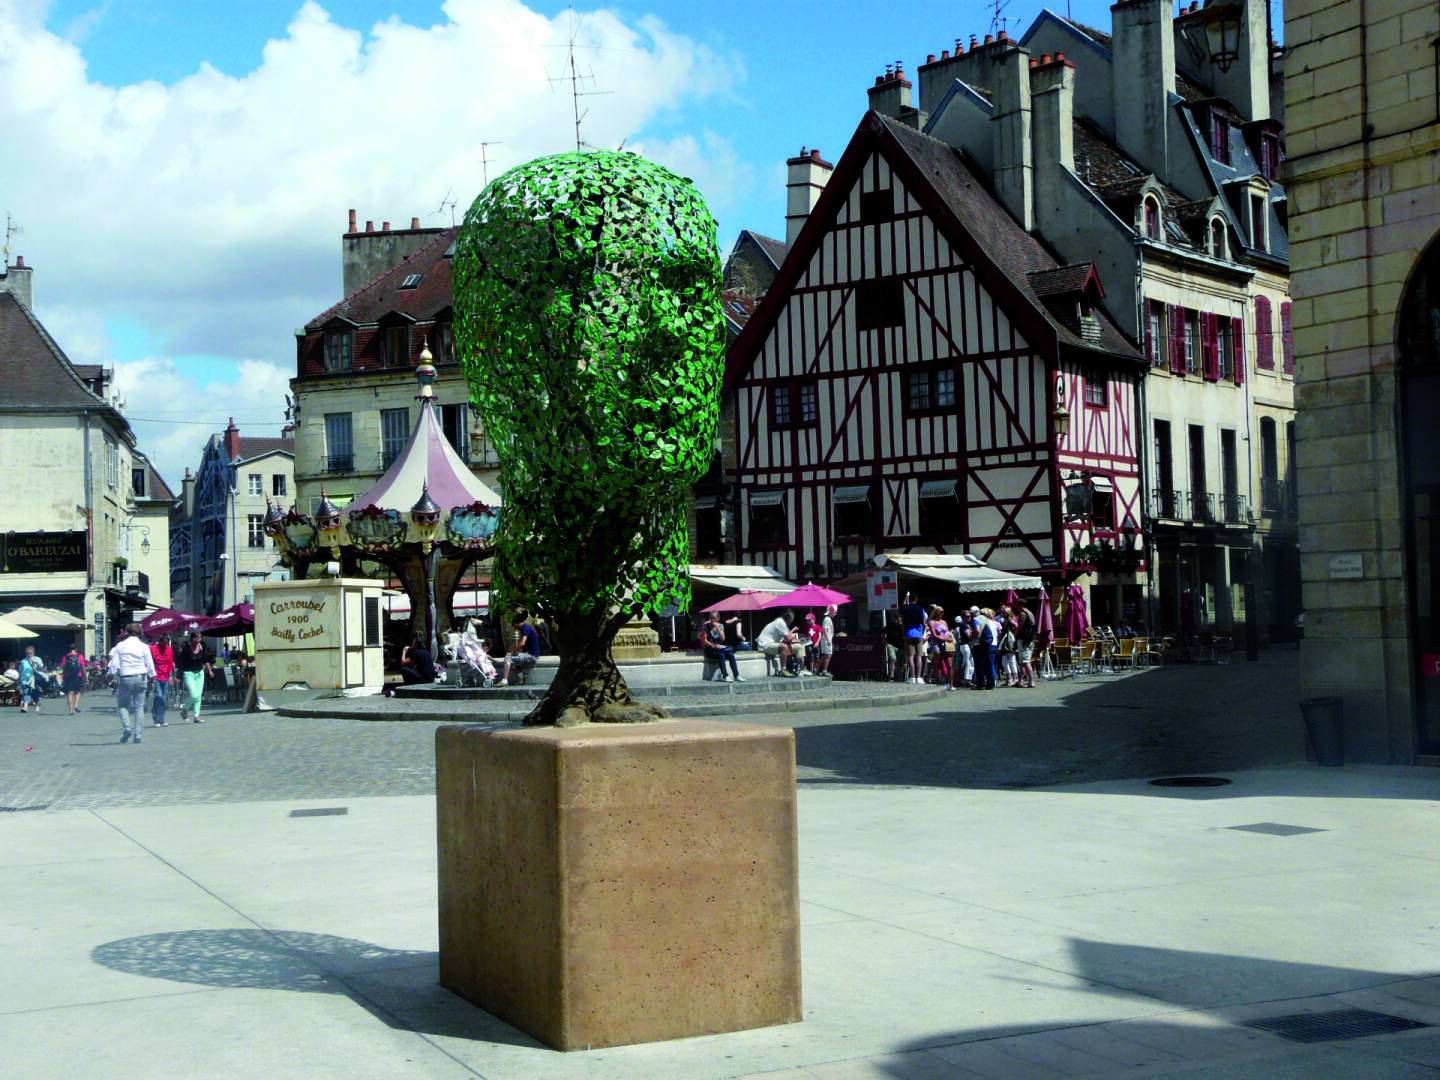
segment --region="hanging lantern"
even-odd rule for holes
[[[1065,395],[1063,376],[1057,375],[1055,382],[1055,396],[1056,404],[1052,416],[1052,422],[1057,442],[1066,438],[1070,429],[1070,414],[1064,403]]]
[[[423,551],[427,554],[431,551],[434,536],[440,523],[441,509],[430,496],[427,485],[422,488],[420,497],[410,511],[410,519]]]
[[[1207,4],[1204,13],[1206,17],[1205,32],[1211,62],[1222,72],[1227,72],[1239,55],[1238,44],[1240,29],[1240,7],[1232,3]]]

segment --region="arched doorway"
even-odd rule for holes
[[[1410,282],[1401,310],[1398,344],[1401,369],[1400,402],[1405,492],[1403,505],[1408,522],[1407,551],[1411,637],[1415,660],[1414,679],[1417,751],[1422,754],[1440,754],[1440,240],[1431,241]]]

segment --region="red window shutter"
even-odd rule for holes
[[[1294,360],[1291,321],[1291,303],[1286,301],[1281,303],[1281,323],[1283,366],[1283,372],[1290,373],[1294,372]]]
[[[1230,324],[1232,347],[1233,373],[1233,381],[1236,386],[1244,385],[1246,364],[1245,349],[1245,341],[1243,316],[1237,316],[1232,317]]]
[[[1146,301],[1142,308],[1143,336],[1144,353],[1148,362],[1153,365],[1155,361],[1155,349],[1157,344],[1153,339],[1151,328],[1151,302]]]
[[[1208,381],[1219,381],[1218,349],[1216,316],[1212,313],[1201,313],[1200,317],[1202,338],[1202,371],[1204,379]]]
[[[1256,359],[1257,369],[1274,370],[1272,326],[1270,301],[1264,297],[1257,297],[1255,301],[1255,316],[1257,340],[1257,352]]]
[[[1169,305],[1167,309],[1170,347],[1170,366],[1172,372],[1184,374],[1186,368],[1184,350],[1184,333],[1185,309],[1178,305]]]

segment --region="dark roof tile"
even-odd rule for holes
[[[389,312],[398,312],[419,320],[428,320],[451,303],[451,260],[448,256],[459,230],[457,226],[438,232],[431,241],[415,251],[395,267],[381,274],[306,324],[307,330],[317,328],[337,317],[346,319],[360,326],[375,324]],[[420,283],[415,288],[401,289],[401,284],[412,274],[422,274]]]
[[[108,404],[89,390],[80,374],[36,317],[10,293],[0,293],[0,385],[3,389],[3,403],[17,405],[31,405],[103,407]]]
[[[241,460],[247,460],[277,451],[285,452],[293,456],[295,452],[295,439],[291,437],[252,437],[240,436],[239,441],[239,451]]]

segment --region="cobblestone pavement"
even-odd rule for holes
[[[1125,675],[1085,677],[1043,684],[1039,689],[949,693],[929,702],[891,707],[746,715],[742,721],[795,727],[800,780],[804,784],[1017,787],[1290,763],[1303,759],[1296,651],[1272,650],[1255,663],[1224,666],[1177,666]],[[0,712],[0,811],[16,812],[117,806],[427,794],[433,791],[434,720],[378,724],[349,719],[213,712],[205,725],[176,724],[146,731],[142,746],[121,745],[111,694],[87,694],[81,714],[67,718],[60,702],[50,701],[41,715]]]

